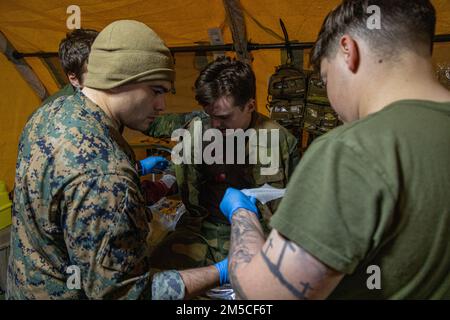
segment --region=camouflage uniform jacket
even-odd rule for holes
[[[193,111],[188,113],[173,113],[163,114],[155,119],[150,125],[148,129],[143,133],[151,137],[158,138],[171,138],[173,131],[177,129],[182,128],[194,118],[199,117],[206,115],[203,111]]]
[[[62,88],[58,91],[52,95],[48,97],[43,101],[42,105],[51,103],[52,102],[58,98],[62,96],[67,96],[72,95],[76,92],[73,86],[69,83],[70,84],[67,84]]]
[[[261,114],[254,112],[250,126],[257,131],[260,129],[266,129],[270,132],[271,129],[278,129],[279,135],[279,167],[275,174],[269,175],[261,175],[261,167],[267,167],[259,162],[259,156],[257,164],[252,165],[247,177],[242,178],[254,183],[250,188],[262,187],[266,183],[277,188],[285,188],[292,173],[299,160],[300,156],[297,146],[297,140],[288,130],[272,120]],[[201,196],[202,187],[207,181],[206,173],[202,171],[202,165],[190,164],[181,164],[176,167],[177,182],[182,199],[187,209],[188,213],[182,217],[180,224],[194,229],[199,230],[204,220],[209,218],[210,212],[202,205]],[[277,208],[281,199],[270,201],[267,205],[262,205],[258,202],[258,207],[266,223],[268,221]],[[205,112],[201,117],[194,118],[186,127],[192,136],[194,135],[194,121],[201,121],[202,125],[203,133],[210,128],[210,121]],[[259,148],[266,148],[267,146],[258,145],[256,146],[259,153]],[[267,154],[271,154],[270,145],[268,142],[268,147]],[[246,149],[247,155],[249,150],[247,142]],[[190,154],[194,154],[193,148]],[[270,142],[270,133],[268,140]]]
[[[59,98],[37,110],[27,123],[20,140],[16,171],[11,248],[8,270],[7,299],[179,299],[184,297],[184,284],[179,273],[175,271],[159,272],[149,266],[147,238],[151,216],[145,205],[136,169],[133,151],[120,134],[118,126],[95,104],[78,91],[73,95]],[[79,270],[79,289],[69,289],[67,282],[74,281],[75,288],[77,283],[72,277]]]

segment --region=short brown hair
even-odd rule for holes
[[[59,57],[64,71],[67,75],[70,72],[74,73],[78,79],[81,79],[81,76],[84,64],[88,58],[92,44],[97,36],[98,32],[94,30],[90,29],[78,29],[66,34],[66,38],[61,41],[59,47]]]
[[[201,106],[206,107],[215,103],[220,98],[224,96],[230,96],[234,99],[234,104],[242,109],[250,99],[255,99],[256,93],[256,80],[255,75],[250,65],[244,62],[232,60],[228,57],[220,57],[208,65],[200,74],[195,83],[195,97],[197,101]]]
[[[436,11],[429,0],[344,0],[339,6],[328,14],[321,28],[311,56],[311,63],[316,69],[320,68],[321,59],[333,55],[337,47],[337,40],[345,34],[357,35],[367,41],[374,51],[385,56],[397,52],[405,47],[412,50],[417,50],[418,44],[429,45],[431,52],[436,23]],[[381,13],[381,29],[370,30],[367,26],[367,22],[372,13],[367,13],[367,8],[373,5],[379,6]]]

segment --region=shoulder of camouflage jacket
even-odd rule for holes
[[[79,93],[71,96],[63,96],[48,104],[43,105],[33,116],[26,125],[19,144],[19,153],[22,157],[23,163],[29,163],[41,167],[45,166],[53,170],[52,174],[53,178],[66,179],[81,173],[85,175],[91,173],[96,175],[104,173],[123,173],[135,175],[132,161],[113,137],[117,134],[116,130],[107,124],[106,116],[102,110],[90,110],[84,106]],[[31,156],[34,157],[31,163]]]

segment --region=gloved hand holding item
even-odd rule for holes
[[[146,205],[151,205],[155,203],[165,196],[174,194],[177,189],[176,181],[176,177],[168,174],[167,175],[163,175],[161,179],[157,181],[149,181],[145,180],[141,182],[142,189],[146,200]]]
[[[144,159],[140,161],[139,162],[139,174],[142,176],[153,173],[160,173],[165,170],[168,166],[170,162],[163,157],[159,156],[151,156],[149,157]]]
[[[166,175],[163,175],[159,181],[160,181],[165,184],[165,186],[169,189],[173,188],[176,183],[176,177],[174,175],[168,174],[164,174]]]
[[[220,208],[225,217],[231,222],[233,214],[240,208],[248,210],[254,212],[259,219],[260,216],[256,204],[257,199],[253,197],[249,197],[247,196],[239,190],[232,188],[228,188],[226,191],[224,196],[220,204]]]
[[[225,259],[219,262],[214,265],[217,269],[219,271],[220,281],[220,286],[225,285],[223,284],[229,283],[228,264],[228,258]]]

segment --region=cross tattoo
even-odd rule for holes
[[[295,252],[296,251],[294,246],[290,243],[287,241],[284,242],[283,248],[277,263],[277,268],[279,269],[281,265],[281,263],[283,259],[287,246],[288,247],[293,251]]]
[[[268,254],[266,253],[270,250],[269,249],[273,248],[273,239],[271,238],[269,238],[269,242],[268,247],[267,247],[265,252],[263,253],[266,255]]]
[[[300,282],[300,283],[303,287],[303,291],[301,292],[302,294],[305,298],[306,300],[306,295],[308,290],[311,289],[311,290],[314,289],[310,286],[309,282],[303,283],[305,282]]]

